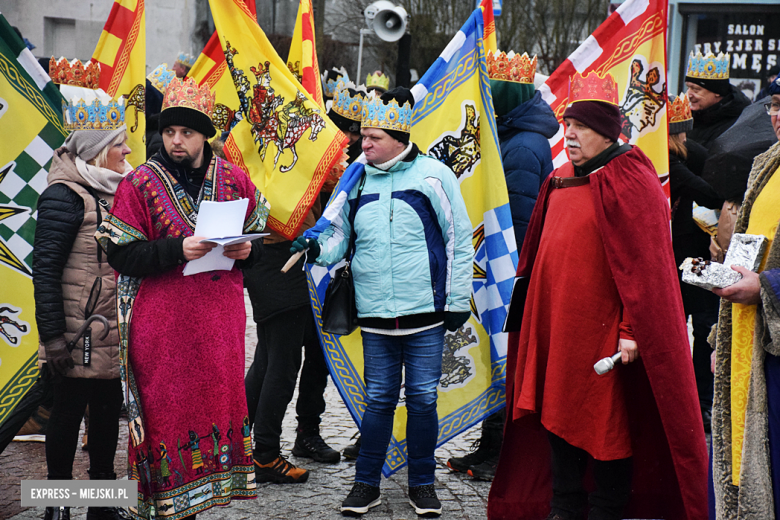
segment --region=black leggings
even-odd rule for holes
[[[589,520],[618,520],[623,518],[622,513],[630,497],[632,478],[632,458],[605,461],[593,460],[593,473],[596,489],[588,495],[583,485],[583,481],[590,456],[583,450],[569,444],[562,438],[548,432],[552,456],[553,496],[551,503],[552,512],[557,513],[566,518],[581,518],[588,502],[590,502]]]
[[[89,437],[90,474],[92,478],[111,479],[114,475],[114,459],[117,447],[119,428],[119,416],[123,398],[120,379],[91,379],[62,377],[54,385],[54,402],[47,428],[46,441],[46,455],[48,470],[48,480],[72,480],[72,472],[80,425],[88,404],[90,408]]]

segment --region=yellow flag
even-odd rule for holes
[[[270,227],[289,239],[293,239],[315,201],[324,182],[332,168],[337,167],[347,144],[346,136],[325,116],[323,108],[304,89],[272,46],[245,4],[240,0],[211,1],[211,10],[230,74],[237,94],[243,119],[237,123],[224,147],[225,152],[229,159],[246,171],[271,204],[271,212],[268,221]]]
[[[316,45],[312,5],[310,0],[300,0],[298,12],[287,63],[288,67],[307,91],[320,106],[324,107],[322,88],[316,50]]]
[[[134,168],[146,161],[145,138],[145,90],[146,74],[145,15],[144,0],[115,0],[107,21],[92,57],[93,61],[99,62],[101,66],[100,88],[113,97],[125,96],[126,102],[126,122],[129,136],[128,145],[132,150],[127,159]]]

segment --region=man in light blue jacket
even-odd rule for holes
[[[472,228],[455,174],[443,163],[421,153],[415,144],[409,142],[413,97],[408,89],[397,88],[365,103],[362,121],[363,150],[368,161],[363,179],[352,189],[340,213],[317,240],[297,239],[291,251],[309,250],[309,260],[324,266],[336,263],[344,257],[354,228],[355,251],[352,263],[359,323],[362,329],[367,404],[361,427],[362,441],[356,465],[355,485],[341,507],[343,514],[362,514],[380,503],[380,477],[392,431],[394,414],[399,397],[403,371],[406,397],[409,497],[418,515],[438,516],[442,509],[434,488],[434,451],[438,435],[437,388],[440,379],[445,328],[454,332],[469,319],[473,259]]]

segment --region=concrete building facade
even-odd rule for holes
[[[12,25],[17,27],[28,40],[37,47],[31,52],[37,57],[66,57],[87,60],[92,56],[113,4],[113,0],[0,0],[0,11]],[[210,19],[208,0],[145,0],[146,21],[147,71],[166,61],[171,67],[177,55],[182,51],[195,55],[199,53],[213,30],[213,24]]]

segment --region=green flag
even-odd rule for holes
[[[4,17],[0,13],[0,144],[0,258],[0,425],[4,421],[37,377],[37,356],[38,340],[32,284],[32,258],[37,200],[47,185],[47,176],[54,149],[62,144],[67,135],[62,120],[62,98],[48,76]]]

